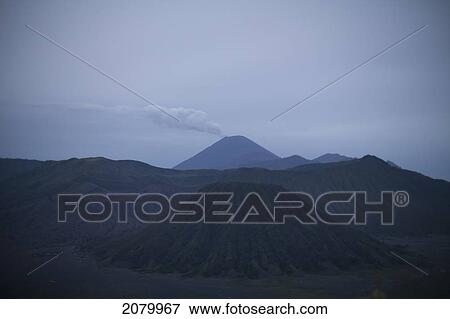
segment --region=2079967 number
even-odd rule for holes
[[[176,314],[180,304],[170,303],[123,303],[123,310],[122,314],[146,314],[144,313],[151,314]]]

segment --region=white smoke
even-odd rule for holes
[[[158,124],[181,129],[192,130],[218,135],[223,135],[219,124],[208,119],[207,113],[203,111],[189,108],[179,107],[163,107],[159,106],[162,110],[178,119],[179,121],[160,111],[152,106],[145,107],[145,109],[151,120]]]
[[[67,104],[66,106],[73,109],[96,110],[96,111],[115,112],[121,114],[140,114],[150,119],[153,123],[164,126],[184,130],[192,130],[217,135],[222,135],[222,131],[220,125],[213,121],[209,120],[206,112],[199,110],[190,108],[178,107],[166,107],[158,106],[161,110],[151,105],[147,106],[130,106],[124,105],[108,106],[96,104]]]

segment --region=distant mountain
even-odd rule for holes
[[[295,155],[283,158],[280,157],[247,138],[243,136],[231,136],[223,138],[192,157],[175,166],[174,169],[184,170],[201,169],[225,169],[245,167],[254,167],[263,168],[271,170],[280,170],[287,169],[301,165],[316,163],[327,163],[345,161],[353,159],[349,157],[338,154],[327,153],[312,160],[307,159],[299,155]]]
[[[314,163],[314,161],[310,160],[298,155],[295,155],[287,157],[273,160],[251,163],[244,166],[247,167],[255,167],[268,169],[273,170],[281,170],[290,168],[302,165]]]
[[[231,136],[229,137],[225,137],[197,154],[174,167],[174,169],[184,170],[197,169],[221,169],[236,168],[246,166],[251,163],[267,161],[279,159],[279,157],[266,149],[247,138],[243,136]]]
[[[267,161],[251,163],[241,167],[248,167],[263,168],[271,170],[281,170],[288,169],[303,165],[311,164],[332,163],[345,161],[352,160],[352,158],[338,154],[333,154],[327,153],[312,160],[304,158],[304,157],[297,155]]]
[[[326,153],[312,160],[313,162],[320,163],[328,163],[337,162],[346,161],[354,159],[354,158],[349,157],[342,155],[334,153]]]

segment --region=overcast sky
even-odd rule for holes
[[[450,36],[450,1],[163,1],[0,1],[0,157],[12,157],[42,159],[64,159],[72,157],[103,156],[115,159],[138,159],[158,166],[171,167],[226,135],[244,135],[281,156],[296,154],[311,158],[327,152],[335,152],[355,157],[372,154],[433,177],[450,179]],[[27,29],[24,24],[30,25],[154,102],[182,121],[178,122],[149,106],[145,102]],[[427,28],[275,121],[269,122],[274,116],[423,25]]]

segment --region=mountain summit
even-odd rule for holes
[[[223,138],[192,157],[182,162],[173,168],[182,170],[195,169],[221,169],[236,168],[246,166],[252,163],[261,162],[279,159],[279,157],[258,144],[243,136],[231,136]]]

